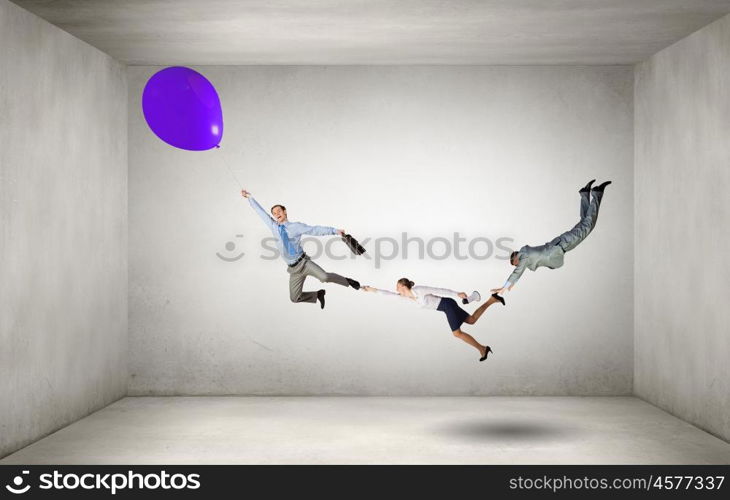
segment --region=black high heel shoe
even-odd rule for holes
[[[494,293],[490,295],[498,301],[503,305],[506,305],[506,302],[504,298],[495,293]]]
[[[486,348],[485,355],[479,359],[480,362],[486,360],[490,352],[493,353],[493,352],[490,346],[486,346]]]

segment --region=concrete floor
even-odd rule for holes
[[[461,463],[494,464],[730,464],[730,444],[707,433],[635,397],[442,397],[438,398],[272,397],[127,397],[1,460],[1,464],[224,464],[276,464]]]

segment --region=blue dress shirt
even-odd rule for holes
[[[312,226],[299,222],[285,222],[280,226],[283,226],[289,239],[290,246],[294,253],[292,254],[287,250],[282,241],[279,229],[280,224],[263,209],[253,197],[249,197],[248,199],[251,206],[270,229],[273,235],[276,239],[276,244],[281,256],[288,264],[292,264],[304,253],[300,241],[302,235],[323,236],[337,234],[337,229],[333,227],[323,226]]]

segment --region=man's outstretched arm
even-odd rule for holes
[[[310,226],[306,224],[302,223],[296,223],[299,234],[305,234],[315,236],[319,236],[338,235],[342,236],[346,232],[342,229],[337,229],[333,227],[325,226]]]
[[[513,272],[508,278],[502,288],[491,289],[492,293],[502,294],[506,291],[511,291],[515,284],[519,280],[526,268],[526,262],[522,259],[518,264],[516,268]]]
[[[263,221],[270,229],[275,227],[277,224],[276,222],[260,205],[252,196],[251,193],[245,190],[242,190],[241,193],[243,197],[248,199],[249,203],[254,210],[260,217]]]

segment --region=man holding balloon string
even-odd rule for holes
[[[204,151],[219,147],[223,132],[222,110],[219,97],[214,87],[202,74],[185,67],[169,67],[155,73],[148,81],[143,92],[142,103],[144,116],[150,128],[158,137],[171,146],[190,151]],[[355,280],[325,271],[311,260],[302,249],[300,240],[302,235],[340,235],[350,249],[358,256],[366,251],[356,240],[342,230],[326,226],[311,226],[297,222],[290,222],[287,217],[286,208],[282,205],[274,205],[270,216],[245,189],[241,192],[272,232],[282,257],[287,263],[290,276],[290,298],[292,302],[320,303],[322,309],[325,304],[325,290],[303,292],[304,281],[310,275],[324,282],[331,282],[358,290],[361,286]]]

